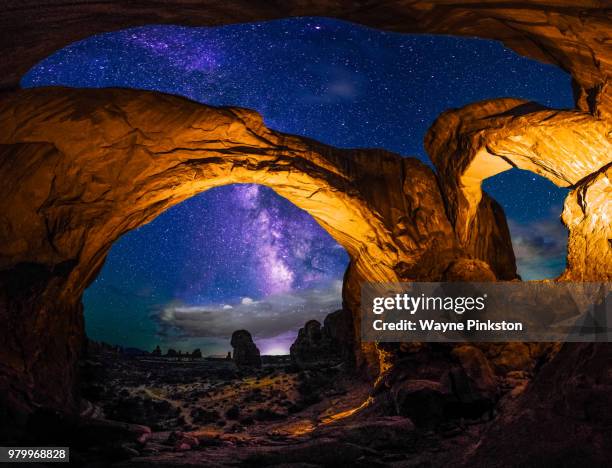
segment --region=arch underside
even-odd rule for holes
[[[113,3],[100,3],[78,0],[67,3],[60,0],[50,0],[41,4],[35,0],[10,0],[0,14],[0,51],[4,58],[0,65],[0,88],[14,89],[23,75],[39,61],[71,43],[99,33],[152,24],[176,24],[192,26],[215,26],[301,16],[317,16],[337,18],[384,30],[407,33],[445,34],[498,40],[520,54],[561,67],[573,76],[577,108],[596,114],[611,114],[612,92],[609,87],[612,52],[608,43],[612,28],[609,20],[611,12],[603,3],[583,0],[571,2],[553,2],[542,0],[515,3],[498,0],[480,2],[437,0],[366,2],[316,0],[312,1],[290,0],[270,6],[254,5],[248,0],[229,0],[221,3],[209,0],[198,1],[172,0],[150,4],[145,2]]]

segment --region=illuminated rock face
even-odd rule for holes
[[[455,277],[465,270],[471,277],[480,269],[485,277],[508,279],[516,277],[510,240],[502,212],[485,207],[479,222],[500,224],[478,227],[484,246],[497,246],[493,251],[460,246],[446,212],[435,173],[417,160],[378,150],[340,150],[306,139],[267,130],[258,114],[246,109],[208,107],[181,98],[144,91],[116,90],[82,90],[54,88],[21,91],[8,96],[0,104],[0,217],[0,264],[4,323],[18,324],[24,336],[4,327],[1,362],[9,362],[10,372],[25,372],[28,386],[37,386],[53,371],[59,382],[73,382],[73,364],[83,336],[80,296],[98,273],[113,242],[123,234],[151,220],[171,206],[212,187],[233,183],[265,184],[311,214],[348,252],[351,260],[343,295],[348,308],[356,314],[360,291],[358,285],[364,281],[441,280],[448,270]],[[379,357],[364,350],[358,359],[375,367]],[[69,397],[69,389],[59,392],[47,386],[58,399]],[[463,261],[471,264],[469,269],[457,268]],[[355,319],[355,337],[360,323]],[[44,355],[45,365],[36,364]]]
[[[585,281],[612,280],[612,163],[608,165],[584,180],[570,193],[566,199],[562,216],[563,221],[569,229],[567,268],[560,279],[564,280]]]
[[[496,99],[471,104],[462,108],[446,111],[436,120],[426,135],[425,145],[444,182],[442,186],[452,221],[462,246],[474,250],[479,250],[473,243],[482,238],[477,229],[500,224],[479,222],[482,206],[493,203],[481,190],[482,180],[515,167],[531,171],[547,178],[557,185],[574,189],[567,198],[562,219],[570,231],[567,268],[561,278],[568,280],[599,280],[612,278],[612,200],[610,181],[610,163],[612,159],[612,119],[598,118],[588,113],[575,110],[551,110],[531,102],[515,99]]]

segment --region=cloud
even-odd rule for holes
[[[191,306],[175,303],[168,304],[159,309],[152,317],[157,321],[159,330],[158,334],[162,337],[209,338],[230,338],[232,332],[238,329],[248,329],[256,339],[271,339],[299,329],[309,319],[323,320],[327,314],[341,307],[341,297],[342,281],[334,281],[331,286],[324,288],[314,288],[269,296],[257,301],[246,297],[236,304],[223,304],[207,306]]]
[[[524,280],[553,278],[559,275],[565,267],[566,262],[567,242],[568,232],[564,225],[557,219],[547,218],[524,224],[509,219],[509,225],[519,273]]]

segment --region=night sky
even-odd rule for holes
[[[510,96],[534,100],[554,108],[573,107],[569,76],[559,69],[521,57],[497,43],[474,39],[388,33],[329,19],[303,18],[262,23],[208,28],[150,26],[96,36],[67,47],[37,65],[23,79],[22,86],[123,87],[155,90],[187,97],[210,105],[232,105],[256,109],[271,129],[310,137],[337,147],[382,148],[428,161],[422,142],[427,128],[442,111],[483,99]],[[299,328],[309,318],[320,318],[339,307],[342,276],[348,261],[347,253],[308,215],[267,188],[253,185],[234,185],[215,188],[173,207],[149,224],[125,235],[113,248],[100,275],[83,296],[88,336],[116,344],[152,349],[156,344],[189,351],[198,345],[205,354],[229,351],[228,337],[237,327],[250,329],[263,353],[285,353]],[[564,269],[566,232],[559,219],[566,191],[531,173],[513,170],[486,181],[485,189],[503,205],[509,220],[520,273],[526,279],[554,277]]]

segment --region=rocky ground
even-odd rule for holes
[[[382,374],[375,382],[363,380],[337,360],[310,360],[304,369],[289,357],[262,356],[262,368],[239,368],[232,359],[174,358],[119,352],[109,347],[91,347],[81,366],[82,407],[80,416],[38,410],[28,420],[22,446],[51,445],[70,446],[73,465],[89,467],[262,467],[429,467],[586,466],[609,466],[611,437],[609,412],[610,349],[589,344],[563,347],[509,343],[496,345],[402,345],[396,352],[401,359],[395,363],[395,371]],[[569,355],[574,357],[570,364],[562,365]]]
[[[337,414],[357,407],[365,401],[371,386],[347,374],[338,361],[330,361],[316,369],[300,370],[292,365],[289,356],[264,356],[262,369],[239,369],[232,360],[201,358],[197,359],[148,356],[130,356],[108,347],[91,347],[88,358],[81,363],[83,406],[81,416],[95,420],[121,421],[126,435],[107,444],[102,440],[94,450],[89,446],[78,455],[83,463],[102,456],[108,461],[131,465],[165,463],[171,466],[195,465],[204,466],[224,466],[255,459],[268,449],[274,451],[279,446],[303,442],[314,429]]]
[[[529,373],[513,371],[502,378],[487,367],[484,355],[473,346],[452,350],[462,364],[449,369],[445,355],[436,360],[435,350],[411,349],[403,366],[411,376],[406,380],[380,379],[372,394],[372,382],[366,382],[347,371],[338,360],[324,360],[300,369],[286,356],[262,356],[262,368],[238,368],[232,360],[199,358],[174,358],[124,353],[110,347],[90,345],[87,357],[81,364],[83,406],[80,418],[70,419],[54,414],[39,414],[32,422],[30,436],[34,444],[38,435],[48,443],[50,434],[56,435],[58,442],[70,440],[72,460],[80,466],[212,466],[293,466],[298,467],[365,466],[415,467],[459,464],[478,446],[484,433],[494,425],[500,413],[520,395],[529,381]],[[419,364],[419,376],[410,370],[421,354],[425,360]],[[431,379],[438,374],[448,376],[436,381]]]

